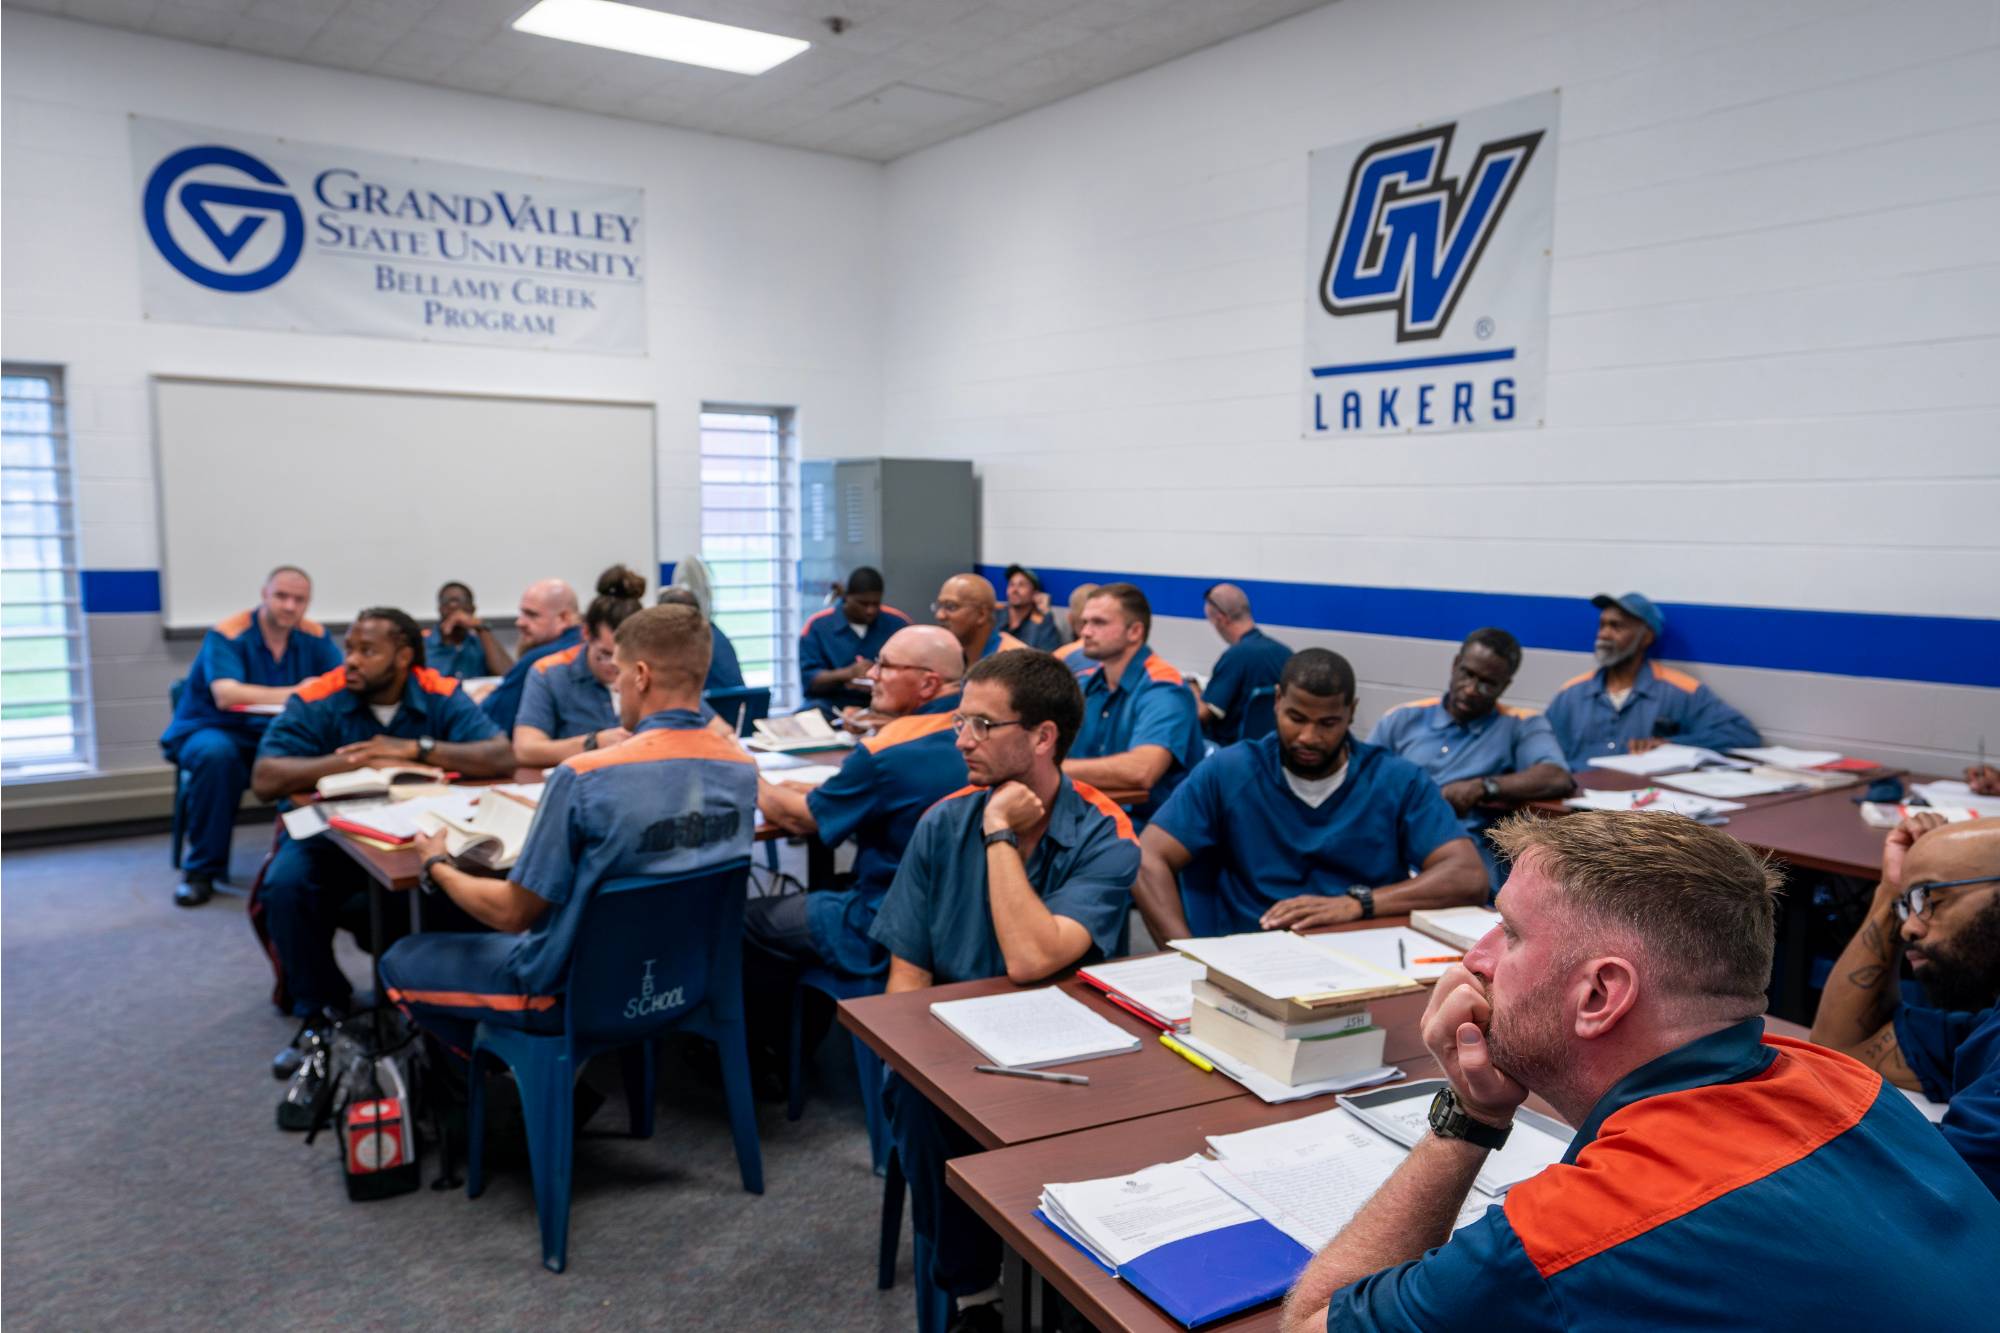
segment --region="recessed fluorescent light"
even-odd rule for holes
[[[517,31],[748,75],[761,74],[810,48],[807,41],[606,0],[541,0],[512,24]]]

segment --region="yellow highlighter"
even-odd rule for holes
[[[1161,1033],[1160,1040],[1162,1044],[1204,1072],[1211,1073],[1215,1072],[1215,1065],[1210,1061],[1168,1033]]]

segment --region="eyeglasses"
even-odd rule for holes
[[[874,670],[878,673],[899,670],[929,671],[929,668],[913,664],[891,662],[878,658],[874,664]]]
[[[934,615],[955,614],[962,609],[963,604],[953,601],[940,600],[931,603],[931,610]]]
[[[1927,881],[1912,884],[1894,902],[1894,911],[1899,922],[1908,920],[1912,916],[1927,920],[1935,908],[1940,891],[1981,884],[2000,883],[2000,875],[1945,882]]]
[[[956,713],[950,718],[955,735],[969,734],[975,742],[983,742],[992,730],[1008,727],[1025,725],[1022,719],[1006,720],[993,720],[981,716]]]

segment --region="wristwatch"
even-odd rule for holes
[[[1014,847],[1018,852],[1019,846],[1018,838],[1012,829],[1003,829],[995,832],[988,833],[984,836],[983,845],[988,848],[997,843],[1004,843]]]
[[[1493,800],[1501,799],[1502,794],[1497,778],[1490,775],[1481,779],[1482,790],[1486,798]]]
[[[437,744],[435,738],[426,735],[418,738],[416,742],[416,758],[418,762],[426,762]]]
[[[423,863],[420,871],[419,884],[424,893],[433,894],[439,889],[433,877],[433,867],[440,862],[449,862],[452,858],[448,854],[440,853],[427,858]]]
[[[1360,904],[1362,920],[1372,920],[1375,914],[1374,891],[1372,887],[1360,886],[1351,886],[1348,893]]]
[[[1486,1149],[1497,1150],[1505,1144],[1511,1133],[1511,1127],[1497,1128],[1471,1117],[1461,1106],[1453,1088],[1447,1086],[1434,1096],[1429,1111],[1429,1123],[1433,1133],[1441,1139],[1460,1139]]]
[[[583,751],[592,751],[598,748],[598,732],[594,730],[586,733],[582,747]]]

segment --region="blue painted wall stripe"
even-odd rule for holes
[[[1662,603],[1668,626],[1658,654],[1669,660],[1984,687],[2000,687],[2000,619],[1986,619]],[[1246,591],[1259,622],[1321,630],[1457,641],[1472,629],[1490,624],[1508,629],[1527,647],[1588,651],[1598,614],[1587,598],[1444,590],[1347,586],[1229,578]],[[1059,605],[1082,582],[1132,581],[1146,593],[1157,615],[1201,618],[1203,592],[1220,578],[1038,568],[1046,590]],[[980,573],[1002,587],[1004,565],[981,565]]]
[[[80,572],[81,594],[84,611],[88,614],[120,614],[159,613],[162,609],[159,572],[151,569],[117,569],[95,570],[86,569]]]

